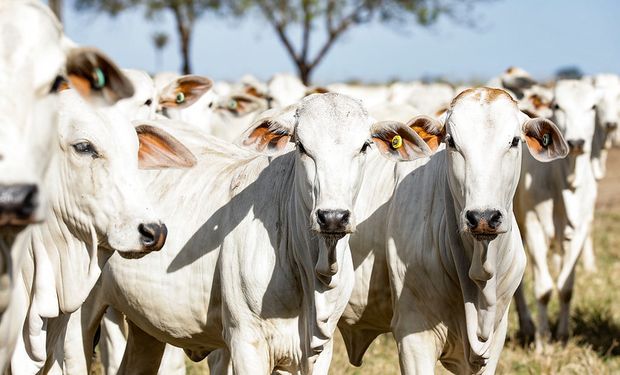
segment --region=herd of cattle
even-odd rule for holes
[[[308,88],[291,75],[275,75],[267,84],[246,76],[237,83],[215,83],[205,77],[122,70],[96,49],[79,47],[67,39],[52,12],[35,0],[3,0],[0,4],[0,352],[0,371],[15,374],[55,373],[89,374],[95,344],[99,345],[106,374],[184,374],[184,355],[197,362],[207,357],[212,374],[328,373],[336,328],[342,333],[352,365],[361,365],[365,351],[379,334],[392,332],[397,342],[402,374],[431,374],[438,360],[453,373],[494,373],[504,344],[510,301],[515,298],[522,332],[540,348],[550,339],[567,339],[576,263],[582,254],[587,269],[596,267],[591,235],[597,181],[604,176],[607,150],[614,144],[620,111],[620,78],[607,74],[540,85],[520,68],[511,68],[481,88],[455,88],[446,84],[398,83],[376,86],[338,84]],[[521,284],[527,258],[533,266],[538,316],[535,324],[527,308]],[[551,333],[546,308],[555,289],[561,302],[557,332]]]

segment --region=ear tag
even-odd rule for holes
[[[94,73],[94,82],[95,88],[100,89],[101,89],[105,86],[106,82],[105,76],[103,72],[100,68],[95,68]]]
[[[230,100],[228,104],[228,108],[232,110],[233,110],[237,109],[238,105],[236,100]]]
[[[547,133],[543,135],[542,139],[542,143],[543,147],[548,147],[552,142],[551,134]]]
[[[185,100],[185,96],[183,92],[178,92],[176,96],[176,103],[179,104],[183,103]]]
[[[402,142],[403,144],[402,138],[400,135],[396,135],[392,138],[391,143],[391,145],[393,149],[397,149],[401,147],[402,147]]]

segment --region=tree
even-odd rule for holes
[[[566,67],[562,67],[557,70],[555,75],[557,80],[564,79],[580,79],[582,78],[584,74],[582,70],[579,67],[575,66],[564,66]]]
[[[48,3],[49,6],[58,19],[58,20],[62,22],[62,9],[63,1],[61,0],[49,0]]]
[[[162,60],[163,50],[167,45],[169,40],[168,35],[164,32],[157,32],[152,34],[152,40],[156,50],[157,56],[156,60],[157,60],[156,64],[158,69],[161,68]]]
[[[253,9],[258,11],[274,29],[278,37],[296,66],[300,78],[305,84],[309,83],[313,71],[321,62],[337,40],[352,27],[376,20],[384,23],[404,21],[413,19],[415,23],[425,26],[432,24],[442,15],[457,18],[462,8],[468,10],[474,2],[483,0],[231,0],[234,9],[240,16]],[[322,44],[312,55],[311,34],[321,31],[325,36]],[[294,33],[301,31],[299,47],[295,47]]]
[[[173,14],[180,43],[182,62],[181,71],[185,74],[191,74],[190,52],[191,38],[196,20],[202,16],[206,11],[219,9],[221,4],[220,0],[77,0],[76,5],[77,9],[85,9],[97,12],[103,11],[113,16],[130,7],[143,7],[146,12],[145,14],[148,19],[152,19],[161,12],[167,11]]]

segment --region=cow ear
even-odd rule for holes
[[[266,118],[256,122],[246,131],[242,137],[241,143],[244,147],[249,148],[262,153],[274,154],[283,151],[292,138],[293,128],[287,124],[275,118]]]
[[[228,111],[236,116],[241,117],[246,115],[249,113],[257,111],[262,107],[267,108],[262,104],[263,100],[256,97],[251,96],[247,95],[233,95],[228,98],[228,100],[224,101],[219,107],[227,111]]]
[[[555,124],[548,119],[540,118],[535,118],[531,119],[525,114],[521,112],[522,126],[522,131],[525,138],[528,149],[532,156],[539,161],[543,162],[547,162],[566,157],[568,153],[568,146],[563,136]]]
[[[408,126],[423,139],[423,141],[427,144],[431,151],[435,152],[444,138],[445,134],[444,127],[440,121],[424,115],[419,115],[410,120],[407,125]],[[441,114],[441,118],[445,120],[445,116]]]
[[[134,95],[134,88],[129,80],[111,60],[98,50],[90,48],[75,48],[70,51],[67,58],[66,66],[67,78],[72,87],[76,89],[83,98],[90,102],[96,102],[111,105],[122,99],[128,98]]]
[[[196,158],[188,148],[170,134],[160,128],[149,125],[140,125],[135,128],[139,139],[139,145],[138,160],[140,169],[188,168],[193,167],[197,162]]]
[[[160,106],[168,108],[185,108],[192,105],[197,101],[208,91],[212,88],[213,83],[209,78],[196,75],[187,75],[179,78],[164,88],[160,95]]]
[[[431,155],[432,151],[423,139],[414,131],[408,126],[396,121],[381,121],[371,126],[371,137],[381,154],[390,159],[396,161],[408,161]]]

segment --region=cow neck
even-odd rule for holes
[[[287,251],[292,254],[293,270],[301,284],[301,289],[303,294],[300,318],[302,322],[302,345],[309,361],[309,366],[332,338],[336,321],[330,319],[342,301],[341,279],[343,272],[342,268],[346,257],[351,257],[348,245],[348,235],[340,239],[327,239],[311,231],[310,219],[312,208],[307,204],[303,196],[306,192],[301,179],[300,167],[296,161],[290,176],[293,180],[291,184],[292,190],[283,213],[289,236],[287,243]]]
[[[574,155],[570,154],[562,160],[558,161],[560,165],[561,181],[566,181],[567,184],[566,189],[573,190],[573,191],[586,184],[591,174],[591,170],[590,153],[585,153],[581,155]]]
[[[86,214],[77,209],[74,201],[63,188],[61,173],[52,173],[46,182],[46,186],[57,186],[59,190],[51,194],[50,205],[44,222],[40,225],[32,227],[28,244],[35,267],[33,287],[34,299],[42,302],[39,313],[43,317],[56,317],[59,312],[70,313],[78,309],[86,298],[97,280],[105,263],[113,252],[99,248],[98,234]],[[55,178],[55,181],[48,181]]]
[[[468,234],[462,232],[459,227],[459,217],[458,212],[462,212],[463,207],[452,197],[448,183],[447,174],[443,173],[443,184],[445,193],[446,211],[444,218],[446,226],[445,237],[447,241],[446,256],[452,263],[448,269],[454,268],[457,274],[460,290],[462,294],[465,319],[463,332],[466,332],[469,350],[465,349],[471,367],[481,366],[489,358],[495,331],[507,308],[514,290],[508,290],[514,283],[508,282],[520,273],[510,269],[514,264],[515,253],[511,244],[512,233],[510,229],[507,233],[499,235],[492,241],[476,241]],[[453,235],[459,233],[458,237]]]

